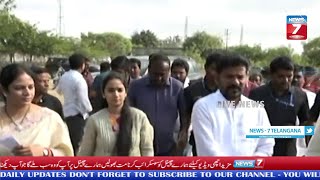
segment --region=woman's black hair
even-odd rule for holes
[[[116,142],[116,146],[117,156],[129,156],[130,148],[131,150],[132,140],[132,130],[133,124],[132,115],[130,109],[129,103],[127,101],[127,97],[124,102],[123,106],[121,110],[119,125],[119,131],[118,136]],[[103,92],[108,82],[114,79],[117,79],[121,81],[125,87],[125,88],[127,92],[127,85],[125,77],[121,74],[117,72],[111,71],[103,81],[102,86]],[[103,106],[108,107],[108,103],[106,101]]]
[[[4,89],[5,90],[7,91],[10,84],[14,81],[21,75],[25,73],[29,75],[34,81],[35,79],[35,74],[27,67],[21,64],[14,63],[6,66],[1,70],[0,77],[0,83]]]
[[[16,63],[14,63],[6,66],[1,70],[0,77],[0,83],[4,91],[8,91],[9,86],[21,75],[25,73],[29,75],[33,80],[36,87],[35,75],[30,69],[24,65]],[[2,97],[5,101],[6,103],[6,98],[2,95],[4,97]],[[5,92],[1,92],[3,93]]]

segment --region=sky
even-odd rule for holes
[[[98,33],[107,32],[117,32],[129,38],[134,32],[148,29],[154,32],[158,38],[164,38],[177,35],[184,37],[185,31],[185,21],[188,16],[187,36],[189,36],[198,31],[205,31],[210,34],[220,36],[226,43],[226,29],[228,29],[228,45],[240,45],[241,26],[243,26],[243,34],[242,43],[250,45],[260,44],[264,48],[283,46],[291,46],[297,54],[303,52],[302,43],[307,42],[316,37],[320,36],[320,17],[318,11],[320,8],[320,0],[309,0],[305,1],[299,0],[196,0],[86,0],[61,0],[62,8],[62,33],[66,36],[80,37],[80,34],[90,32]],[[42,30],[50,30],[55,32],[59,32],[59,5],[58,0],[16,0],[17,8],[13,11],[18,17],[33,24],[37,24],[37,27]],[[309,18],[307,24],[308,30],[308,39],[305,41],[286,39],[286,15],[305,15]]]

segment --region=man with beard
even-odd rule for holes
[[[260,126],[268,127],[270,124],[266,111],[262,106],[252,107],[241,107],[239,102],[242,101],[253,103],[253,101],[242,95],[242,92],[246,82],[248,74],[249,64],[247,60],[240,56],[230,54],[222,56],[220,61],[218,62],[216,70],[217,74],[217,80],[219,89],[214,93],[200,99],[195,103],[192,114],[191,119],[197,150],[198,156],[271,156],[273,152],[274,139],[270,138],[264,138],[250,139],[246,138],[246,131],[249,127]],[[232,102],[233,106],[222,106],[223,102]]]
[[[299,88],[291,85],[294,76],[294,64],[290,58],[285,56],[281,56],[276,58],[271,62],[270,66],[271,80],[269,83],[251,91],[249,98],[258,101],[264,101],[265,108],[267,112],[270,122],[272,126],[295,126],[298,117],[300,125],[306,125],[309,119],[309,107],[306,93]],[[296,156],[297,152],[296,147],[296,139],[286,138],[276,138],[275,141],[276,143],[274,149],[274,156]]]
[[[178,58],[174,60],[171,66],[171,76],[176,79],[183,83],[185,89],[186,88],[188,87],[190,83],[190,79],[188,78],[189,66],[188,62],[186,60]]]
[[[148,68],[148,75],[132,82],[129,88],[128,95],[131,105],[145,112],[154,128],[155,134],[155,156],[169,156],[177,154],[177,149],[174,137],[174,130],[178,115],[181,125],[179,134],[179,138],[183,140],[187,132],[183,132],[182,130],[186,124],[185,117],[185,104],[183,86],[181,82],[169,76],[170,72],[170,61],[168,57],[161,54],[152,54],[150,56]]]
[[[190,134],[189,143],[192,147],[192,154],[193,156],[197,156],[197,152],[196,147],[194,136],[192,131],[191,120],[191,116],[193,107],[196,101],[203,97],[215,92],[217,89],[216,76],[216,66],[222,55],[222,53],[218,52],[214,52],[207,57],[204,66],[205,72],[206,72],[204,77],[196,82],[187,87],[184,92],[186,104],[187,120],[187,126],[185,126],[189,129],[186,131],[191,131]]]
[[[48,94],[50,81],[51,77],[49,73],[45,68],[39,67],[32,67],[31,70],[35,73],[36,77],[36,83],[35,81],[36,89],[35,96],[33,100],[33,103],[43,107],[46,107],[56,112],[60,115],[62,119],[64,118],[62,105],[60,101],[57,97],[51,96],[53,95]]]

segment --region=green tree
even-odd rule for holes
[[[163,48],[178,48],[182,47],[183,42],[180,36],[177,35],[172,37],[171,36],[163,40],[160,40],[160,46]]]
[[[148,30],[144,30],[140,32],[135,32],[131,37],[131,41],[134,46],[149,48],[158,47],[159,45],[159,41],[157,37],[152,31]]]
[[[15,0],[0,0],[0,23],[3,23],[3,18],[8,16],[10,11],[16,7],[15,4]],[[6,53],[6,49],[2,43],[0,43],[0,54],[2,53]],[[1,32],[3,32],[2,30]]]
[[[245,57],[251,61],[252,63],[256,63],[264,57],[264,52],[261,47],[260,45],[248,46],[250,45],[242,45],[240,46],[234,46],[229,48],[229,51],[239,54]]]
[[[87,50],[89,53],[93,53],[92,52],[97,54],[101,57],[111,56],[126,55],[131,52],[132,48],[132,44],[131,44],[130,40],[117,33],[109,32],[108,33],[96,34],[92,33],[88,33],[88,35],[82,34],[81,39],[81,43],[83,48]]]
[[[4,13],[4,12],[0,14],[0,43],[2,46],[2,52],[9,55],[10,57],[10,61],[13,62],[14,56],[16,52],[22,52],[25,44],[24,43],[28,37],[28,33],[30,29],[31,26],[28,24],[15,17],[14,15],[10,15],[9,13]]]
[[[302,65],[306,65],[304,66],[308,65],[308,63],[307,58],[303,55],[299,55],[301,54],[294,53],[292,56],[292,60],[297,64]]]
[[[43,57],[50,55],[53,55],[55,51],[55,46],[57,42],[57,37],[52,34],[49,33],[51,32],[45,31],[36,31],[34,34],[34,35],[31,40],[27,46],[29,48],[27,52],[29,55],[29,59],[31,62],[34,56],[38,57],[42,56]]]
[[[283,46],[278,47],[270,48],[266,50],[265,49],[264,56],[260,61],[259,60],[256,64],[260,66],[265,66],[269,65],[274,58],[281,56],[287,56],[292,58],[292,57],[294,54],[294,50],[292,48]]]
[[[198,64],[202,65],[203,66],[205,62],[204,58],[198,53],[194,51],[190,50],[186,50],[188,51],[184,51],[184,55],[188,57],[190,57],[196,60]]]
[[[0,11],[3,11],[8,12],[15,8],[16,7],[15,2],[15,0],[0,0]]]
[[[90,31],[87,35],[85,34],[81,34],[81,51],[88,55],[88,56],[96,58],[103,58],[110,55],[106,48],[106,43],[104,38],[102,34],[98,34],[90,33]]]
[[[58,37],[53,40],[55,40],[54,47],[54,54],[57,55],[64,56],[68,56],[74,52],[78,49],[80,48],[80,40],[75,38],[69,37]]]
[[[312,40],[307,43],[303,44],[303,54],[304,59],[308,64],[318,66],[320,65],[320,37],[318,37]]]
[[[22,24],[19,30],[20,33],[19,33],[15,36],[16,40],[15,38],[16,43],[15,44],[16,52],[20,53],[24,55],[29,55],[28,61],[31,62],[33,58],[33,56],[38,56],[40,49],[41,44],[39,44],[38,38],[38,33],[36,27],[31,25],[27,23],[22,22]]]
[[[121,34],[115,33],[109,32],[111,33],[104,33],[105,40],[106,44],[106,48],[112,58],[113,57],[120,55],[126,55],[132,52],[132,44],[130,40],[122,36]]]
[[[2,13],[0,16],[0,40],[1,48],[2,52],[9,55],[12,63],[15,53],[19,53],[23,55],[27,55],[29,56],[28,60],[31,62],[34,56],[44,56],[53,54],[54,52],[55,37],[50,34],[46,31],[38,31],[37,27],[26,22],[22,21],[13,15],[6,13]]]
[[[223,42],[221,38],[219,37],[210,35],[205,32],[197,32],[192,36],[187,38],[183,44],[183,48],[185,52],[188,52],[202,56],[202,58],[205,58],[208,52],[213,50],[216,49],[221,49],[223,45]]]

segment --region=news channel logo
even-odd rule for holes
[[[233,167],[236,168],[263,168],[265,163],[265,160],[261,158],[257,158],[259,159],[249,160],[234,160]]]
[[[315,127],[313,126],[264,126],[259,126],[257,127],[252,127],[248,128],[246,135],[246,138],[304,138],[305,136],[309,136],[314,135],[314,131]]]
[[[314,135],[314,131],[315,127],[313,126],[305,126],[304,129],[305,135],[310,135],[308,136]]]
[[[307,38],[307,16],[305,15],[289,15],[287,17],[286,32],[288,41],[289,40],[306,40]]]

